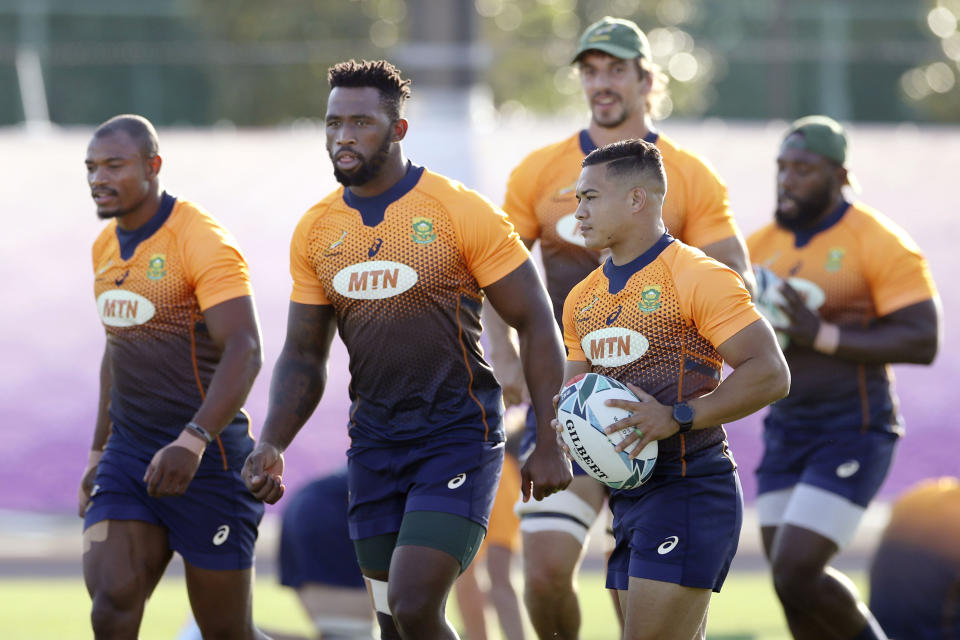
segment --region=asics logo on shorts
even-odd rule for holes
[[[219,526],[212,540],[214,545],[219,546],[223,544],[228,539],[230,531],[229,525],[224,524]]]
[[[455,489],[461,486],[465,482],[466,478],[466,473],[461,473],[456,476],[449,481],[447,485],[449,489]]]
[[[860,465],[857,460],[850,460],[839,465],[836,469],[836,475],[841,478],[849,478],[858,472]]]
[[[677,545],[679,541],[679,537],[674,535],[669,537],[662,543],[658,546],[657,551],[658,554],[663,555],[667,554],[673,550]]]
[[[98,493],[100,489],[100,485],[99,484],[95,484],[92,489],[89,497],[92,498]]]

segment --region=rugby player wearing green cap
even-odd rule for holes
[[[662,98],[666,95],[666,78],[653,62],[649,40],[633,21],[606,17],[588,27],[579,40],[573,59],[592,115],[588,127],[561,141],[530,153],[511,173],[503,207],[528,247],[539,240],[545,268],[547,285],[559,324],[566,294],[600,264],[600,253],[586,248],[574,214],[577,206],[575,187],[584,157],[598,147],[628,139],[643,139],[656,145],[662,156],[669,186],[663,208],[663,219],[671,235],[737,270],[752,291],[753,279],[743,240],[730,212],[726,187],[701,157],[681,148],[654,128],[653,118]],[[519,504],[526,574],[525,600],[534,626],[541,638],[577,638],[581,619],[574,581],[589,529],[604,506],[606,487],[585,475],[576,475],[569,489],[540,502]],[[523,401],[522,376],[516,351],[506,336],[505,327],[488,313],[486,325],[491,345],[491,358],[508,404]],[[532,445],[535,436],[532,415],[528,422],[527,442]]]
[[[866,205],[845,200],[843,187],[850,182],[846,132],[837,122],[821,115],[796,120],[785,135],[777,159],[777,206],[774,222],[750,236],[748,243],[754,263],[784,281],[779,288],[781,316],[775,327],[786,337],[784,353],[791,370],[792,386],[789,396],[773,404],[764,422],[764,455],[757,470],[758,490],[757,508],[765,551],[772,567],[775,587],[794,638],[878,639],[886,636],[847,578],[828,565],[837,552],[851,541],[865,510],[888,473],[903,425],[894,392],[889,363],[930,364],[937,353],[940,315],[937,293],[926,261],[908,234],[890,219]]]

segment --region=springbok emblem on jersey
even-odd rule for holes
[[[147,277],[152,280],[157,280],[161,279],[166,275],[165,264],[165,254],[153,254],[149,259],[147,271]]]
[[[412,221],[412,225],[413,233],[411,237],[415,243],[424,245],[432,243],[436,239],[437,235],[434,231],[432,219],[423,217],[415,217]]]
[[[640,295],[641,299],[638,304],[638,308],[645,313],[650,313],[656,311],[661,307],[660,298],[662,291],[661,285],[655,284],[643,287]]]
[[[833,247],[829,249],[824,267],[827,272],[835,272],[841,270],[842,266],[842,262],[845,255],[845,248],[839,247]]]

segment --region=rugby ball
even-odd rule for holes
[[[640,486],[649,480],[653,473],[658,453],[658,444],[656,440],[648,444],[635,459],[631,459],[626,451],[618,452],[614,449],[633,429],[625,429],[610,435],[604,433],[604,428],[630,415],[629,411],[605,405],[605,400],[612,399],[638,401],[636,395],[624,384],[612,378],[594,373],[586,373],[571,379],[561,391],[557,414],[558,420],[562,427],[561,436],[575,462],[590,476],[615,489],[632,489]]]
[[[758,310],[768,321],[775,331],[779,343],[782,350],[786,350],[790,343],[789,336],[781,330],[790,325],[790,317],[781,309],[786,306],[786,301],[780,290],[783,280],[770,269],[754,264],[754,272],[757,283],[757,289],[754,302]],[[822,289],[814,283],[798,277],[791,277],[786,280],[800,295],[809,309],[816,311],[824,304],[826,296]]]

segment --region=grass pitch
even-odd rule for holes
[[[80,578],[51,578],[47,579],[0,579],[0,637],[10,640],[52,640],[92,638],[89,623],[89,599]],[[710,606],[708,633],[709,640],[786,640],[790,638],[767,574],[762,572],[735,572],[728,577],[722,593],[714,595]],[[169,575],[162,581],[147,606],[140,636],[143,640],[174,640],[187,619],[188,605],[183,578]],[[262,576],[256,581],[254,619],[263,628],[307,635],[311,628],[293,592],[278,585],[273,576]],[[609,595],[603,587],[603,575],[590,571],[581,576],[581,604],[583,615],[582,640],[612,640],[618,637],[618,628]],[[459,627],[459,617],[453,605],[448,609],[451,620]],[[863,589],[864,574],[853,574],[853,578]]]

